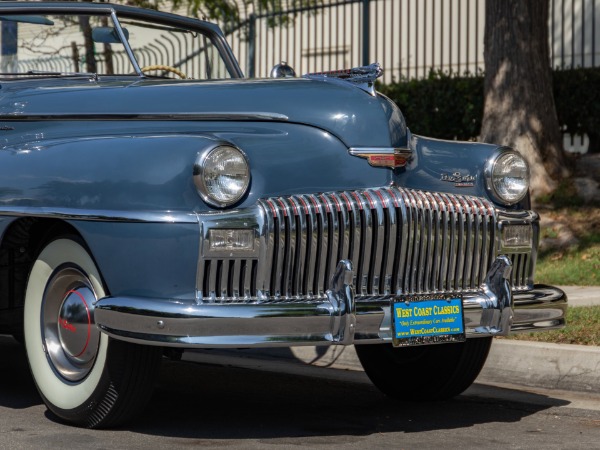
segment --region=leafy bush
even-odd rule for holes
[[[455,74],[438,71],[431,71],[426,79],[412,79],[386,85],[379,86],[378,90],[398,104],[405,116],[411,130],[419,134],[445,139],[469,140],[475,138],[479,133],[483,111],[483,75],[473,75],[459,76]]]
[[[590,149],[595,152],[600,152],[600,68],[580,68],[569,70],[554,70],[553,75],[553,89],[558,119],[564,131],[573,134],[587,134],[590,139]]]
[[[475,140],[480,130],[484,103],[483,88],[484,78],[482,73],[462,75],[439,71],[431,71],[426,79],[412,79],[378,86],[378,90],[396,102],[403,112],[410,127],[415,133],[444,139]],[[600,68],[579,68],[567,70],[554,70],[553,75],[553,86],[555,101],[559,123],[565,132],[576,134],[586,133],[590,137],[592,148],[600,144]]]

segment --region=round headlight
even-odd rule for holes
[[[243,197],[249,185],[250,177],[249,165],[244,154],[238,149],[229,145],[219,145],[199,155],[194,166],[194,182],[203,200],[211,205],[219,207],[225,207],[233,205]]]
[[[500,202],[504,204],[511,205],[516,203],[523,199],[527,193],[529,188],[529,167],[525,159],[517,152],[513,150],[508,150],[500,153],[494,158],[490,162],[486,170],[487,185],[493,196]]]

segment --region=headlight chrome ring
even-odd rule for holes
[[[198,154],[193,169],[193,180],[199,194],[205,202],[212,206],[223,208],[231,206],[238,202],[246,193],[250,182],[250,169],[246,155],[239,148],[227,143],[219,143]]]
[[[505,205],[512,205],[517,203],[525,197],[528,191],[530,183],[530,179],[529,166],[526,160],[516,151],[510,148],[503,147],[490,159],[486,165],[484,172],[487,188],[494,200]]]

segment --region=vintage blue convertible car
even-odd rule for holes
[[[567,298],[560,289],[533,284],[539,231],[538,216],[528,206],[528,164],[514,149],[485,144],[440,141],[410,134],[398,106],[374,90],[374,81],[381,72],[379,65],[299,77],[251,80],[244,77],[219,28],[209,23],[164,13],[102,3],[18,2],[0,2],[0,332],[23,339],[34,380],[49,409],[69,423],[92,427],[110,427],[132,417],[149,397],[164,349],[354,344],[367,374],[384,393],[403,400],[443,399],[460,393],[472,383],[485,361],[493,336],[519,331],[555,328],[563,325]],[[278,65],[274,75],[292,75],[290,67]],[[407,393],[402,380],[409,377],[411,390]]]

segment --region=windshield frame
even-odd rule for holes
[[[124,46],[130,60],[137,74],[141,77],[146,77],[142,70],[136,58],[129,42],[118,19],[116,12],[113,9],[111,12],[111,18],[116,29],[120,39]]]
[[[0,1],[0,15],[64,14],[69,15],[85,14],[110,16],[120,39],[135,70],[137,76],[141,78],[149,78],[143,73],[120,23],[119,18],[142,20],[172,27],[182,27],[206,35],[217,49],[231,78],[244,78],[244,75],[220,28],[215,24],[201,20],[158,11],[135,7],[105,3],[41,2],[28,2]]]

